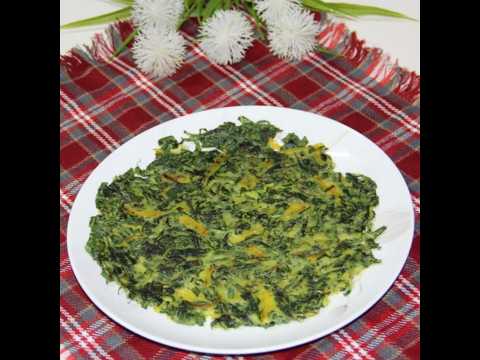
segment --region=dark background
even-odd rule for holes
[[[4,349],[15,354],[2,358],[49,359],[59,358],[59,134],[58,128],[59,104],[59,8],[58,2],[33,1],[2,5],[3,25],[2,48],[2,112],[1,195],[2,219],[1,226],[2,292],[5,334]],[[421,158],[422,191],[421,248],[421,349],[423,359],[474,359],[478,340],[468,338],[476,335],[478,264],[476,246],[479,236],[476,227],[480,222],[477,207],[477,155],[480,142],[477,138],[477,106],[479,102],[476,77],[480,67],[477,53],[479,20],[473,2],[423,2],[421,6],[421,111],[422,115]]]

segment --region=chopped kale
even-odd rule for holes
[[[117,177],[109,184],[103,183],[98,190],[96,202],[99,213],[90,220],[91,233],[86,249],[102,268],[102,275],[109,281],[116,281],[129,296],[144,307],[151,306],[178,322],[193,325],[202,325],[209,318],[213,327],[232,328],[243,326],[258,326],[267,327],[313,316],[328,303],[331,294],[351,291],[352,279],[364,269],[378,262],[372,251],[380,246],[376,241],[386,228],[374,229],[372,225],[378,200],[375,183],[367,176],[334,172],[334,164],[323,144],[309,145],[308,140],[291,133],[283,139],[283,146],[273,140],[280,130],[266,121],[253,122],[241,116],[239,125],[227,122],[210,131],[202,130],[197,134],[189,134],[179,143],[172,135],[159,140],[155,160],[144,169],[134,168]],[[192,142],[197,146],[193,152],[186,149],[184,142]]]

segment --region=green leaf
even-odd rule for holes
[[[133,5],[134,1],[135,0],[112,0],[110,1],[115,2],[120,4],[129,5]]]
[[[201,14],[201,10],[200,12],[196,7],[194,10],[193,9],[190,15],[190,17],[194,17],[199,18]]]
[[[367,16],[372,15],[390,17],[407,19],[417,21],[419,21],[415,19],[407,16],[401,13],[378,7],[372,6],[368,6],[355,4],[343,3],[323,3],[332,9],[336,10],[347,15],[356,17],[361,16]]]
[[[69,23],[62,26],[61,25],[61,29],[69,29],[88,26],[108,23],[123,19],[130,17],[131,13],[131,6],[127,6],[119,10],[94,17],[82,20]]]
[[[184,8],[188,10],[194,3],[194,0],[184,0]]]
[[[207,5],[202,13],[202,16],[203,20],[204,20],[210,17],[216,10],[221,8],[222,4],[222,0],[209,0],[209,1],[207,4]]]
[[[193,9],[190,16],[200,18],[202,14],[205,4],[205,0],[194,0],[195,2]]]
[[[320,12],[332,13],[339,16],[351,16],[348,14],[333,8],[331,5],[319,0],[303,0],[303,5],[308,8],[315,11]]]

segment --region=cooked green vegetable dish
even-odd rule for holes
[[[309,145],[307,140],[290,132],[279,145],[274,139],[280,130],[266,121],[254,122],[240,116],[240,126],[229,121],[210,131],[202,130],[197,134],[189,134],[180,142],[170,135],[159,140],[155,160],[144,169],[133,168],[100,187],[96,199],[99,214],[90,219],[91,232],[86,249],[100,265],[105,279],[118,283],[130,297],[145,307],[151,306],[180,323],[201,325],[209,318],[213,327],[234,328],[242,325],[267,327],[312,316],[327,304],[330,294],[350,291],[353,278],[368,266],[379,262],[371,251],[379,246],[375,240],[386,228],[373,229],[372,225],[378,200],[375,183],[364,175],[335,173],[332,160],[323,144]],[[195,150],[189,150],[183,145],[188,142],[195,144]]]

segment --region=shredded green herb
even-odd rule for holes
[[[267,327],[312,316],[328,303],[331,294],[351,291],[352,279],[364,269],[378,262],[371,251],[378,247],[376,240],[386,228],[373,229],[374,209],[378,204],[375,183],[366,176],[348,173],[344,175],[334,171],[334,164],[324,144],[309,145],[307,140],[290,132],[279,145],[274,139],[281,130],[266,121],[254,122],[240,116],[240,125],[227,122],[210,131],[202,130],[197,134],[188,134],[180,143],[172,136],[159,139],[155,160],[144,169],[136,167],[100,186],[96,200],[99,214],[90,219],[91,232],[86,249],[99,264],[107,281],[116,281],[129,297],[145,307],[151,306],[180,323],[202,325],[209,318],[213,327],[234,328],[241,326],[258,326]],[[192,152],[184,146],[184,142],[194,142],[195,148]]]

